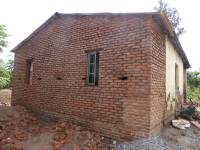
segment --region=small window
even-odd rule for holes
[[[89,53],[88,54],[88,62],[87,77],[87,81],[88,85],[98,85],[99,71],[99,52],[91,52]]]
[[[26,63],[27,66],[26,71],[26,83],[30,85],[32,84],[33,68],[33,61],[31,60],[27,60]]]
[[[179,90],[179,68],[177,64],[175,64],[175,86],[176,94]]]

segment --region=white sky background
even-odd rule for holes
[[[144,12],[153,11],[154,6],[156,6],[159,0],[0,0],[0,24],[6,25],[7,31],[10,36],[7,40],[9,41],[9,47],[5,49],[3,53],[0,53],[0,59],[6,60],[12,58],[13,54],[9,52],[9,51],[25,38],[39,26],[50,17],[53,13],[57,12],[66,13],[80,13],[109,12],[113,12],[117,13],[122,12]],[[193,70],[196,70],[200,68],[200,50],[199,46],[200,42],[200,29],[199,31],[200,23],[200,16],[199,9],[200,0],[164,0],[168,3],[173,7],[177,8],[183,20],[181,25],[186,28],[186,33],[181,36],[180,39],[181,44],[187,55]]]

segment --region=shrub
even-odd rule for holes
[[[200,103],[200,73],[199,71],[196,71],[192,72],[188,72],[187,76],[188,86],[187,94],[187,98],[193,101],[193,102],[197,102]]]
[[[0,64],[0,89],[9,88],[11,84],[11,74],[9,70],[2,64]]]
[[[0,77],[0,89],[9,88],[10,86],[10,79],[8,78]]]
[[[187,98],[193,101],[193,102],[197,102],[200,103],[200,89],[198,88],[188,88],[187,93]]]

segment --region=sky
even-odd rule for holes
[[[158,4],[158,0],[0,0],[1,7],[0,10],[0,24],[4,24],[7,28],[7,32],[10,36],[6,39],[9,43],[8,48],[5,48],[3,53],[0,53],[0,59],[7,60],[13,57],[13,53],[9,52],[13,48],[18,44],[44,22],[52,15],[56,12],[65,13],[84,13],[107,12],[119,13],[134,12],[145,12],[154,11],[153,8]],[[176,8],[179,12],[182,19],[181,25],[186,29],[186,33],[185,33],[180,37],[180,41],[183,48],[188,58],[191,65],[191,70],[200,70],[200,51],[199,47],[200,37],[199,39],[200,33],[199,27],[200,27],[199,7],[200,1],[198,0],[163,0],[171,6]]]

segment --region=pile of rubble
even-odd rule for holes
[[[5,102],[1,102],[0,100],[0,106],[9,106],[9,104]]]
[[[53,136],[49,140],[50,149],[54,150],[68,149],[77,150],[81,149],[88,150],[100,150],[104,148],[101,141],[101,137],[97,134],[86,130],[78,126],[68,123],[63,122],[48,124],[38,119],[33,115],[29,113],[22,107],[0,107],[0,114],[3,114],[5,111],[4,115],[0,116],[0,150],[21,150],[25,149],[25,144],[27,147],[27,142],[39,135],[47,133]],[[35,142],[34,145],[38,145]]]
[[[55,131],[56,131],[53,138],[52,144],[55,149],[62,149],[60,148],[68,149],[72,149],[72,148],[77,150],[81,149],[88,150],[99,150],[103,149],[103,146],[101,142],[101,138],[98,134],[94,133],[91,132],[84,129],[79,126],[75,126],[71,124],[61,123],[57,123],[53,129]]]
[[[200,129],[200,108],[195,105],[190,104],[189,106],[184,107],[180,115],[181,118],[180,118],[176,120],[172,120],[172,125],[177,128],[181,129],[185,129],[190,127],[192,123],[195,127],[196,127]],[[182,119],[183,118],[185,119]]]
[[[1,109],[1,113],[5,112],[5,115],[0,118],[1,123],[0,124],[0,149],[22,149],[22,145],[21,141],[27,140],[29,136],[31,136],[32,133],[37,134],[39,131],[38,121],[33,117],[29,116],[27,112],[21,107],[16,107],[14,111],[12,110],[8,110],[12,108],[6,107],[2,107]],[[17,115],[13,112],[17,111]]]

